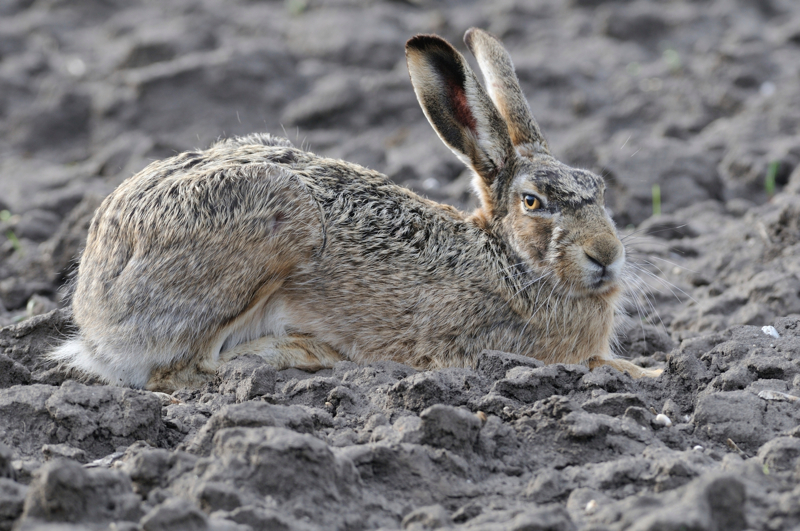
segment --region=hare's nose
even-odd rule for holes
[[[584,245],[584,251],[589,260],[604,268],[609,267],[623,256],[623,248],[621,243],[617,237],[607,233],[596,236]]]

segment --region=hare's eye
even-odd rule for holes
[[[524,206],[527,210],[535,210],[541,208],[542,204],[539,198],[531,194],[524,194],[522,199]]]

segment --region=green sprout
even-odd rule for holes
[[[681,60],[679,55],[677,51],[673,49],[669,48],[664,50],[662,57],[664,61],[667,65],[670,70],[674,73],[680,71],[682,66]]]
[[[6,233],[6,237],[11,243],[14,249],[22,255],[23,249],[20,241],[16,235],[13,231],[9,229]]]
[[[308,0],[286,0],[285,2],[286,8],[292,16],[298,16],[307,10],[308,6]]]
[[[657,183],[652,186],[652,207],[654,216],[661,216],[661,192],[660,187]]]
[[[773,161],[768,165],[767,172],[765,180],[765,189],[767,196],[771,198],[775,193],[776,183],[776,179],[780,163],[779,161]]]
[[[16,251],[22,253],[22,246],[18,238],[12,229],[8,229],[5,234],[8,240],[9,240]],[[0,222],[5,222],[9,221],[12,216],[11,211],[4,209],[0,211]]]

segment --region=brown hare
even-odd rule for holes
[[[286,140],[258,134],[219,142],[206,151],[185,153],[154,163],[120,185],[96,211],[77,275],[72,306],[79,333],[50,354],[52,358],[111,383],[165,391],[206,382],[221,362],[245,353],[256,353],[277,368],[323,369],[341,361],[395,360],[417,368],[472,367],[484,348],[516,352],[550,363],[586,363],[590,368],[605,364],[639,377],[659,374],[614,357],[610,347],[620,303],[626,251],[604,206],[602,178],[587,171],[570,168],[553,158],[523,96],[510,57],[497,39],[480,29],[469,29],[464,38],[484,74],[488,95],[460,53],[438,35],[418,35],[406,43],[406,54],[411,80],[420,105],[439,136],[472,171],[481,206],[470,215],[426,199],[389,181],[384,175],[347,162],[323,158],[294,147]]]

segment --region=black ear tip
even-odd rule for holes
[[[411,51],[418,51],[422,52],[429,51],[447,49],[452,49],[452,46],[440,36],[433,34],[418,34],[407,41],[405,48],[407,53]]]

